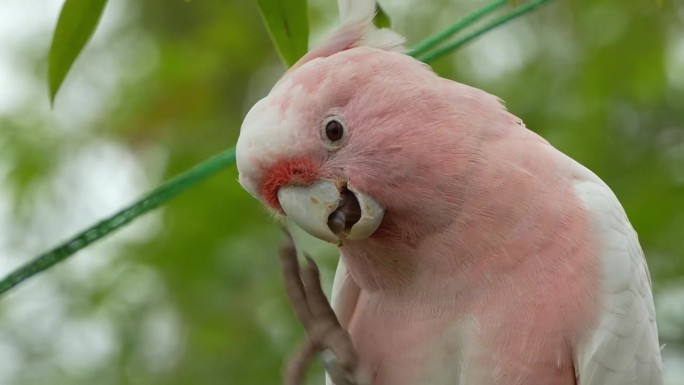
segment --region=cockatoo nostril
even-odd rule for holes
[[[327,225],[334,234],[339,236],[340,234],[349,233],[353,225],[357,223],[361,218],[362,214],[361,208],[357,198],[352,192],[345,188],[340,194],[341,198],[338,208],[328,217]]]

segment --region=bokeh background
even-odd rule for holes
[[[131,202],[167,178],[235,144],[244,112],[267,92],[284,68],[271,45],[254,0],[111,0],[102,23],[65,82],[52,110],[48,102],[46,80],[47,52],[62,0],[1,0],[0,5],[0,275]],[[284,300],[276,252],[280,232],[262,208],[238,186],[234,167],[205,182],[150,215],[0,298],[0,385],[119,384],[278,384],[283,359],[303,335]],[[440,75],[485,89],[505,100],[510,110],[562,150],[595,171],[616,191],[638,232],[651,269],[668,385],[684,385],[684,2],[667,0],[661,9],[653,0],[557,0],[539,11],[490,34],[433,65]],[[410,45],[485,3],[481,0],[380,0],[396,29],[407,36]],[[310,0],[311,39],[314,44],[338,23],[335,0]],[[299,245],[317,258],[329,285],[336,261],[335,250],[298,233]],[[320,367],[312,372],[311,383],[320,383]]]

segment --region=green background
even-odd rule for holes
[[[49,44],[62,0],[4,0],[0,4],[0,272],[2,276],[16,266],[129,203],[164,180],[235,144],[242,118],[254,102],[265,95],[284,69],[263,25],[255,0],[111,0],[104,13],[103,21],[63,85],[51,111],[45,79]],[[260,205],[239,187],[234,167],[206,181],[159,210],[0,298],[0,384],[279,384],[282,360],[302,337],[282,293],[276,250],[280,231]],[[505,100],[509,109],[557,147],[593,170],[614,189],[638,232],[652,273],[668,385],[684,384],[684,198],[684,3],[674,2],[659,8],[655,1],[588,0],[558,1],[481,39],[432,66],[442,76],[485,89]],[[407,36],[410,45],[485,3],[481,1],[381,0],[397,31]],[[310,0],[311,42],[318,43],[337,23],[335,0]],[[297,233],[299,245],[317,258],[329,285],[336,261],[334,249]],[[320,368],[315,368],[310,383],[320,383]]]

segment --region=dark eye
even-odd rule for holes
[[[327,138],[332,142],[336,142],[342,139],[344,135],[344,128],[342,124],[336,120],[330,120],[325,127],[325,133]]]

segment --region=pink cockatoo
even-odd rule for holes
[[[649,274],[638,239],[614,193],[593,173],[550,145],[505,109],[496,97],[474,88],[438,77],[428,66],[400,52],[404,40],[392,31],[373,28],[374,1],[349,0],[339,2],[343,24],[326,43],[305,55],[246,116],[236,148],[240,182],[249,193],[314,236],[339,245],[341,257],[334,281],[331,301],[342,326],[348,330],[359,357],[358,375],[374,385],[662,385],[662,367]]]

